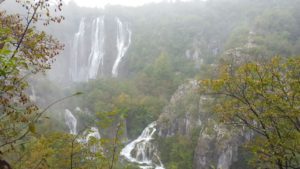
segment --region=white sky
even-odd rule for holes
[[[119,4],[117,5],[132,6],[140,6],[144,4],[151,3],[155,3],[163,1],[167,1],[165,0],[63,0],[68,3],[68,2],[72,1],[76,2],[79,6],[92,7],[103,7],[108,4],[114,5]],[[184,1],[189,1],[187,0],[181,0]],[[173,1],[171,0],[166,0],[169,1]]]

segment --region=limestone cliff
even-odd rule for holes
[[[199,90],[199,85],[196,80],[190,80],[189,82],[179,87],[175,94],[172,97],[169,104],[164,109],[158,120],[158,136],[162,138],[166,138],[180,135],[191,139],[194,134],[195,129],[199,129],[197,133],[197,141],[196,145],[193,149],[193,169],[207,169],[212,168],[225,169],[229,169],[234,161],[238,160],[238,149],[239,147],[245,139],[241,129],[234,129],[219,123],[214,114],[208,111],[212,105],[207,105],[207,100],[209,100],[213,103],[213,99],[199,95],[198,88]]]

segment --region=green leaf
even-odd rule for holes
[[[2,55],[7,55],[11,54],[11,51],[7,49],[2,49],[0,52]]]

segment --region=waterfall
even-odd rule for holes
[[[99,16],[97,19],[93,20],[92,27],[92,44],[91,51],[88,61],[89,59],[88,71],[88,75],[89,79],[96,79],[99,69],[99,67],[103,68],[104,47],[104,17],[99,18]],[[101,69],[101,73],[103,73],[102,71]]]
[[[118,24],[117,39],[117,50],[118,52],[117,57],[113,65],[112,71],[112,75],[113,77],[117,77],[118,75],[118,67],[121,61],[125,55],[131,43],[131,37],[132,33],[130,29],[129,28],[128,24],[125,24],[125,25],[121,22],[119,18],[116,18],[117,26]]]
[[[98,128],[94,127],[91,127],[89,134],[86,136],[86,140],[88,143],[91,138],[92,137],[93,137],[98,140],[102,139],[101,138],[100,132],[99,132]],[[102,147],[98,144],[94,145],[90,148],[90,151],[94,153],[98,152],[101,148]]]
[[[96,79],[99,75],[104,76],[104,71],[105,44],[105,17],[101,16],[93,19],[88,19],[82,18],[79,25],[78,31],[79,32],[75,33],[71,48],[69,72],[70,72],[71,80],[74,82],[86,82],[90,79]],[[112,71],[112,76],[117,77],[120,63],[124,57],[131,43],[132,32],[129,28],[128,23],[123,23],[119,18],[115,18],[117,28],[116,39],[117,55],[115,59],[112,64],[106,65],[105,67],[109,67]],[[85,43],[90,42],[92,43]]]
[[[88,145],[91,138],[94,138],[98,140],[101,139],[101,136],[99,131],[98,128],[94,127],[89,128],[91,129],[85,131],[80,137],[76,139],[77,141],[78,142],[84,145]],[[65,122],[68,127],[70,131],[70,134],[76,135],[78,134],[77,129],[77,120],[73,114],[70,110],[66,109],[65,112]],[[94,153],[99,152],[97,151],[101,150],[101,146],[98,144],[93,144],[95,145],[90,145],[90,151]]]
[[[66,109],[65,112],[65,122],[68,127],[69,127],[70,133],[71,134],[76,135],[77,133],[77,120],[70,110]]]
[[[91,138],[96,138],[94,139],[100,140],[101,138],[100,132],[99,132],[98,128],[94,127],[91,127],[90,130],[86,131],[82,134],[85,136],[78,139],[76,140],[80,143],[86,145],[88,145]],[[98,152],[101,148],[102,147],[98,144],[95,144],[90,147],[90,151],[94,153]]]
[[[82,18],[80,22],[79,28],[78,32],[74,35],[73,45],[72,43],[71,57],[70,61],[71,61],[70,71],[72,80],[75,81],[82,81],[82,79],[84,76],[84,71],[80,65],[79,66],[80,61],[79,59],[80,57],[83,53],[84,41],[85,29],[85,18]]]
[[[99,132],[98,128],[94,127],[91,127],[90,131],[86,137],[87,141],[88,140],[92,137],[96,138],[97,139],[101,139],[101,136]]]
[[[154,123],[149,124],[143,131],[141,135],[136,139],[131,142],[127,145],[121,150],[121,155],[125,157],[129,162],[137,163],[141,169],[164,169],[164,167],[158,155],[157,154],[157,150],[155,146],[151,143],[151,140],[153,140],[153,135],[155,134],[156,130],[156,122],[152,122]]]
[[[92,20],[91,28],[89,30],[89,23],[86,24],[86,19],[84,18],[81,19],[78,32],[74,36],[74,38],[71,50],[71,56],[70,61],[71,63],[70,70],[72,81],[79,82],[83,81],[87,81],[90,79],[96,79],[100,68],[101,73],[103,73],[103,67],[104,61],[103,63],[104,53],[104,38],[105,34],[104,29],[104,17],[98,17]],[[86,44],[85,44],[87,36],[86,37],[86,32],[91,32],[91,40],[90,53],[88,59],[86,59],[87,54],[85,48]]]
[[[80,135],[81,136],[76,139],[77,142],[89,147],[91,152],[95,153],[100,151],[102,148],[100,144],[96,144],[88,145],[90,144],[89,141],[93,138],[100,140],[101,138],[100,132],[99,132],[98,128],[94,127],[92,127],[89,129],[84,131],[84,133],[79,133]],[[76,135],[78,134],[77,129],[77,120],[73,114],[70,110],[66,109],[65,112],[65,122],[68,127],[70,131],[70,134]],[[76,109],[81,109],[77,107]]]

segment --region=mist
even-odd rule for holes
[[[57,23],[43,24],[45,19],[41,17],[28,24],[29,16],[34,15],[34,6],[25,7],[29,4],[35,4],[46,1],[24,1],[25,9],[20,2],[6,0],[0,3],[1,15],[0,24],[4,25],[0,31],[1,57],[8,58],[3,49],[15,51],[17,58],[25,58],[24,62],[30,66],[15,62],[17,73],[10,75],[1,75],[1,85],[8,84],[6,77],[16,76],[24,80],[24,87],[12,90],[16,92],[21,90],[28,99],[28,103],[20,104],[19,108],[31,103],[39,109],[33,122],[25,119],[29,113],[19,120],[28,131],[20,140],[10,143],[15,150],[5,147],[0,147],[1,156],[14,169],[32,168],[37,165],[41,168],[63,168],[152,169],[207,169],[212,168],[223,169],[274,168],[287,169],[300,167],[299,124],[299,77],[297,64],[300,54],[300,1],[296,0],[163,0],[100,1],[63,0],[60,8],[55,8],[59,4],[46,6],[43,13],[36,13],[46,17],[61,15],[63,19]],[[9,20],[28,26],[23,38],[13,31],[14,24],[7,26],[6,15],[19,14],[20,21]],[[52,57],[51,52],[45,54],[36,52],[43,43],[42,51],[53,50],[52,37],[64,47]],[[10,115],[2,102],[0,108],[0,119]],[[1,133],[2,129],[0,124],[0,144],[10,142],[5,139],[9,134]],[[1,70],[10,70],[5,58],[1,60]],[[11,95],[11,105],[19,105],[18,96]],[[50,66],[35,70],[34,67],[42,63]],[[27,162],[16,160],[23,155],[27,157]],[[8,87],[3,87],[3,99],[10,93],[5,91]],[[43,32],[42,36],[33,36],[32,32]],[[42,43],[42,39],[47,35],[52,36]],[[12,42],[7,40],[6,36],[11,36]],[[20,42],[20,50],[16,45]],[[289,162],[284,157],[291,158]]]

